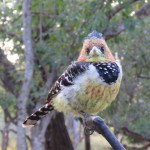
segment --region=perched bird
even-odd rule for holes
[[[96,32],[98,31],[93,31],[92,33],[88,34],[88,36],[84,38],[82,50],[81,51],[77,61],[73,62],[61,76],[60,76],[51,89],[48,95],[46,104],[36,112],[30,116],[24,121],[23,126],[24,127],[34,126],[37,122],[39,120],[49,112],[53,110],[54,108],[59,111],[66,112],[71,112],[79,116],[81,111],[87,114],[95,114],[105,109],[116,97],[119,91],[120,86],[122,77],[122,68],[119,60],[118,60],[113,56],[104,39],[101,33]]]

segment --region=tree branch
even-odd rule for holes
[[[140,147],[132,147],[125,145],[124,145],[127,150],[146,150],[149,146],[150,148],[150,143],[146,143],[146,144]]]
[[[9,133],[9,128],[10,122],[9,122],[5,120],[5,126],[4,124],[3,130],[0,131],[2,134],[2,139],[1,137],[2,141],[1,145],[2,147],[1,146],[2,150],[7,150],[9,141],[9,135],[8,137]]]
[[[143,79],[150,79],[150,76],[140,75],[139,75],[136,77]]]
[[[38,12],[32,12],[32,14],[44,15],[52,19],[54,19],[59,16],[57,15],[52,15],[50,14],[46,11],[42,11]]]
[[[121,23],[118,27],[118,29],[110,28],[111,29],[106,29],[106,30],[101,33],[103,33],[106,40],[108,40],[115,37],[121,33],[121,32],[125,31],[125,27],[124,24]]]
[[[129,130],[128,128],[124,127],[123,126],[122,130],[124,134],[132,137],[136,139],[137,139],[145,141],[149,141],[150,143],[150,138],[147,137],[142,135]]]
[[[135,13],[135,17],[136,15],[139,19],[143,19],[143,18],[150,15],[150,3],[149,3],[145,5],[140,9],[140,10]]]
[[[9,32],[4,29],[1,27],[0,30],[1,33],[5,33],[7,35],[11,38],[16,37],[18,39],[20,39],[20,36],[12,32]]]
[[[15,126],[17,124],[16,119],[16,117],[12,117],[10,113],[7,108],[5,109],[4,110],[5,118],[9,118],[9,122],[12,122]]]
[[[93,116],[82,113],[81,113],[84,117],[85,130],[86,129],[88,129],[90,132],[91,128],[93,131],[99,132],[97,133],[102,134],[112,147],[115,150],[125,150],[125,149],[122,145],[117,139],[114,134],[113,134],[105,123],[103,119],[98,116]]]
[[[41,76],[44,82],[46,82],[48,77],[48,71],[45,66],[41,63],[39,54],[36,52],[34,52],[35,57],[34,62],[35,60],[35,65],[36,63],[39,67],[41,74]]]
[[[110,12],[110,14],[108,16],[108,18],[109,20],[119,12],[125,8],[129,6],[128,5],[136,2],[140,0],[131,0],[124,2],[125,3],[118,5],[120,6],[115,7],[117,8]]]
[[[110,28],[111,29],[105,28],[104,28],[102,32],[105,36],[105,39],[108,40],[117,36],[122,32],[126,29],[125,28],[124,24],[121,23],[118,27],[118,29]],[[130,0],[128,1],[127,1],[122,4],[121,4],[115,9],[111,12],[110,13],[108,16],[109,21],[112,17],[113,17],[119,12],[125,8],[129,5],[138,1],[140,0]],[[150,14],[150,3],[147,4],[140,9],[140,10],[135,13],[136,16],[141,19]]]
[[[8,129],[8,135],[9,133],[9,132],[13,132],[14,134],[18,134],[16,133],[18,132],[13,129]],[[29,136],[27,134],[26,137],[30,143],[31,145],[31,140]],[[0,131],[3,135],[4,131],[4,130],[0,130]]]
[[[12,133],[17,134],[17,133],[18,132],[13,129],[9,129],[9,132],[14,132]],[[31,145],[31,140],[29,136],[27,134],[26,137],[30,143]]]

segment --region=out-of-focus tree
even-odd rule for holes
[[[109,123],[115,127],[116,133],[122,133],[125,135],[129,135],[133,139],[130,141],[141,141],[141,143],[144,141],[150,141],[150,134],[149,130],[150,122],[150,115],[149,117],[150,111],[149,107],[150,105],[149,99],[150,93],[149,95],[150,85],[150,67],[149,65],[150,61],[149,56],[150,58],[150,51],[149,46],[150,38],[149,31],[150,27],[148,23],[150,21],[150,17],[140,22],[135,25],[135,32],[130,32],[130,34],[127,32],[121,35],[116,39],[117,45],[113,45],[111,46],[119,52],[121,57],[124,73],[123,81],[120,93],[117,98],[117,102],[114,102],[112,106],[107,109],[104,113],[107,117]],[[129,131],[133,131],[138,134],[135,136],[133,132]],[[111,43],[115,42],[112,39]]]
[[[82,44],[82,38],[95,29],[103,33],[105,37],[109,42],[110,48],[115,50],[122,57],[122,61],[124,73],[124,78],[120,94],[117,101],[104,113],[107,120],[115,129],[115,133],[122,131],[125,127],[129,130],[136,132],[142,135],[150,135],[147,129],[149,127],[148,116],[149,113],[147,109],[149,104],[148,100],[149,80],[149,40],[148,27],[150,4],[145,0],[119,0],[115,1],[109,0],[105,1],[99,0],[74,0],[69,1],[65,0],[54,0],[50,1],[32,1],[31,8],[31,14],[32,18],[31,22],[32,40],[32,47],[34,55],[34,72],[26,108],[27,114],[30,114],[42,105],[45,101],[46,96],[53,83],[69,63],[77,58],[77,55]],[[21,88],[25,80],[24,78],[25,64],[25,56],[24,52],[25,46],[22,37],[23,32],[25,29],[22,24],[22,8],[23,4],[22,1],[13,0],[15,1],[8,0],[6,1],[0,2],[1,5],[0,12],[1,19],[0,24],[0,43],[1,47],[0,52],[0,84],[2,88],[0,90],[1,95],[0,104],[4,113],[5,123],[1,133],[12,131],[16,134],[17,128],[14,129],[10,128],[10,124],[17,126],[17,100],[21,92]],[[51,114],[42,120],[36,127],[31,129],[31,136],[25,135],[30,142],[33,150],[35,149],[42,150],[46,149],[61,150],[73,149],[64,123],[64,119],[62,114],[56,113],[53,119]],[[4,147],[7,147],[8,139],[6,136],[4,143],[6,143]],[[65,131],[58,134],[54,134],[55,131]],[[65,147],[62,147],[63,143],[65,143]],[[54,122],[50,122],[52,118]],[[57,137],[59,140],[55,141]],[[26,147],[25,141],[24,146]],[[55,125],[56,122],[58,126]]]

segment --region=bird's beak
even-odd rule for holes
[[[96,57],[94,56],[99,56],[103,54],[101,53],[100,49],[95,46],[91,49],[90,54],[90,56],[94,57],[92,56]]]

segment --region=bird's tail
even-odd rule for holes
[[[37,122],[39,120],[55,108],[50,104],[46,104],[37,111],[30,116],[24,121],[22,125],[24,128],[29,127],[33,127]]]

